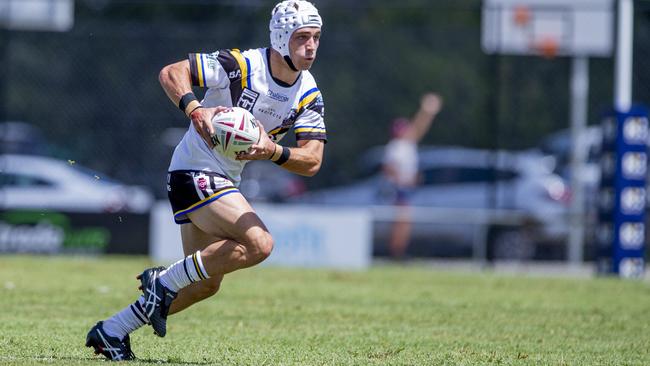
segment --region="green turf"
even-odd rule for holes
[[[149,327],[137,331],[132,337],[133,348],[139,359],[134,365],[166,364],[217,365],[650,365],[650,293],[647,282],[606,279],[555,279],[481,273],[442,272],[430,267],[377,266],[366,272],[349,272],[261,267],[240,271],[227,276],[220,294],[169,319],[167,338],[155,337]],[[18,365],[31,364],[75,365],[101,363],[83,343],[87,331],[95,322],[112,314],[134,300],[138,294],[135,275],[150,264],[145,258],[102,257],[94,259],[82,258],[0,256],[0,364]]]

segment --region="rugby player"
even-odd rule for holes
[[[273,237],[246,199],[238,190],[242,171],[249,160],[268,160],[289,171],[304,176],[312,176],[320,170],[326,138],[323,100],[314,78],[309,71],[316,58],[321,34],[322,20],[315,6],[308,1],[290,0],[278,3],[273,9],[269,27],[271,47],[245,50],[221,49],[212,53],[191,53],[187,59],[166,66],[160,71],[159,80],[168,97],[191,121],[188,130],[174,151],[169,168],[167,187],[175,222],[180,225],[183,250],[186,256],[168,267],[149,268],[138,276],[143,293],[136,301],[106,320],[98,322],[88,333],[86,345],[111,360],[127,360],[135,357],[131,349],[129,334],[146,324],[151,324],[156,335],[165,337],[167,317],[217,293],[225,274],[260,263],[270,255],[274,244]],[[260,141],[234,161],[213,151],[211,119],[232,105],[248,109],[262,125]],[[281,138],[291,130],[295,132],[296,147],[280,146]],[[199,101],[192,91],[192,86],[207,88],[203,99]]]

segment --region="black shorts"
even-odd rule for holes
[[[168,197],[172,207],[175,223],[182,224],[191,222],[186,214],[199,208],[228,194],[239,192],[232,182],[222,175],[212,172],[183,170],[181,171],[173,171],[168,173],[167,182]]]

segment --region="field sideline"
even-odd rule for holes
[[[357,272],[259,267],[236,272],[226,277],[221,291],[217,296],[169,319],[168,336],[163,339],[154,336],[149,326],[132,335],[133,350],[139,359],[131,365],[476,365],[650,365],[650,292],[647,282],[606,279],[558,279],[479,273],[441,271],[422,266],[401,267],[381,264],[366,272]],[[5,256],[0,256],[0,364],[96,365],[101,359],[84,346],[86,331],[98,320],[112,314],[134,300],[138,294],[135,275],[151,263],[145,258],[109,257],[91,258]]]

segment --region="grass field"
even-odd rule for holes
[[[211,365],[650,365],[650,292],[647,282],[595,279],[532,278],[523,276],[436,271],[433,267],[415,266],[403,267],[382,265],[365,272],[349,272],[261,267],[240,271],[227,276],[220,294],[170,318],[167,337],[162,339],[153,335],[150,327],[139,330],[132,337],[133,349],[139,360],[132,365],[168,364]],[[151,263],[145,258],[104,257],[95,259],[0,256],[0,364],[92,365],[102,361],[84,346],[86,332],[95,322],[112,314],[134,300],[138,294],[134,276]]]

